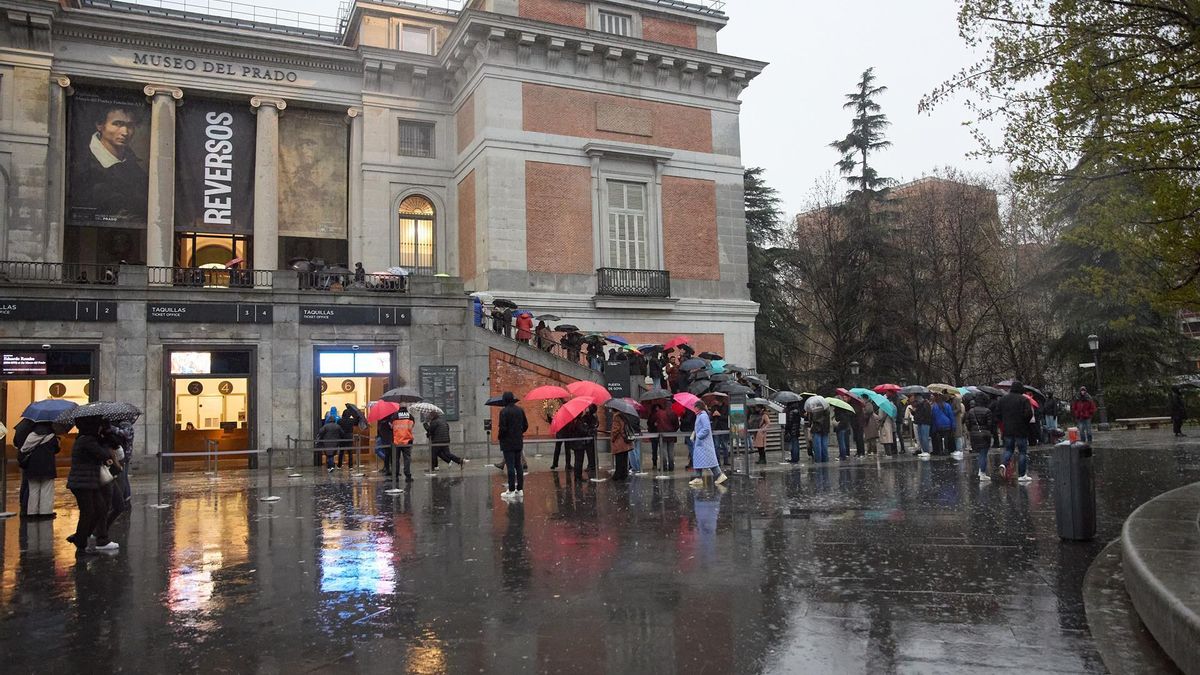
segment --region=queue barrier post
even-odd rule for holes
[[[8,519],[18,514],[5,510],[7,507],[8,464],[7,453],[7,443],[0,440],[0,445],[4,446],[0,450],[0,519]]]
[[[163,454],[160,449],[156,454],[157,460],[156,495],[156,503],[149,505],[150,508],[159,509],[169,508],[171,505],[163,501],[163,488],[162,484],[163,478]]]
[[[399,487],[398,474],[398,460],[396,452],[396,446],[393,441],[389,447],[391,462],[391,466],[392,488],[385,489],[384,493],[390,495],[397,495],[401,494],[405,491]]]
[[[288,465],[284,468],[288,472],[288,478],[300,478],[303,476],[296,467],[296,455],[299,451],[300,439],[291,437],[289,434],[286,439],[288,444],[285,451],[288,455],[287,459]]]
[[[266,451],[268,463],[268,478],[267,495],[259,499],[259,501],[266,502],[272,502],[279,501],[281,497],[273,495],[273,448],[268,448]]]

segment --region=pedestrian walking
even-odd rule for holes
[[[971,407],[968,411],[964,421],[969,435],[972,450],[979,453],[978,464],[978,477],[981,482],[991,480],[988,471],[988,458],[993,432],[995,428],[995,420],[990,407],[991,402],[989,397],[985,394],[979,394],[973,398]]]
[[[714,434],[714,442],[719,462],[724,466],[730,466],[730,426],[727,405],[721,398],[712,402],[710,410],[710,418]]]
[[[341,446],[344,435],[341,426],[327,416],[327,420],[322,426],[316,435],[315,446],[323,450],[326,460],[325,464],[328,472],[332,473],[335,469],[334,458]]]
[[[719,465],[713,440],[711,423],[707,410],[707,405],[701,400],[695,404],[696,415],[695,426],[693,434],[693,467],[697,476],[688,484],[692,487],[697,488],[704,486],[703,472],[706,468],[711,471],[715,484],[719,486],[727,480],[727,476],[723,473]]]
[[[114,452],[114,479],[109,486],[109,509],[106,523],[110,528],[121,515],[131,512],[132,508],[129,468],[135,434],[133,424],[127,420],[118,424],[110,425],[102,432],[102,437],[106,439],[106,445]]]
[[[1005,451],[999,471],[1001,478],[1007,477],[1007,465],[1015,452],[1019,452],[1018,469],[1018,481],[1024,483],[1033,480],[1027,473],[1028,449],[1028,425],[1034,416],[1032,406],[1027,398],[1023,395],[1025,390],[1021,381],[1013,381],[1009,393],[1002,397],[997,405],[1001,425]]]
[[[362,416],[355,407],[347,402],[340,416],[338,423],[342,430],[343,439],[337,455],[337,466],[342,467],[344,458],[348,463],[349,467],[353,467],[355,462],[354,439],[354,431],[362,422]]]
[[[75,420],[79,431],[72,448],[71,468],[68,475],[67,486],[77,500],[79,515],[75,533],[67,537],[67,541],[75,545],[77,553],[111,553],[119,550],[119,545],[109,539],[107,524],[109,504],[105,489],[111,480],[111,472],[106,480],[101,479],[101,471],[109,472],[114,462],[111,450],[102,444],[101,436],[102,420],[98,417],[82,417]],[[89,543],[89,536],[95,536],[95,544]]]
[[[1170,415],[1172,420],[1174,437],[1183,437],[1186,435],[1182,433],[1182,426],[1187,416],[1186,404],[1182,390],[1179,386],[1173,386],[1170,391]]]
[[[660,466],[659,461],[659,451],[661,446],[661,467],[663,471],[675,471],[674,455],[675,435],[679,429],[679,421],[672,408],[670,403],[657,402],[651,416],[651,420],[653,424],[651,431],[660,436],[652,441],[652,460],[656,469]]]
[[[1081,440],[1090,444],[1093,440],[1092,429],[1092,420],[1097,410],[1097,406],[1086,387],[1080,387],[1078,394],[1071,406],[1071,410],[1079,428]]]
[[[522,467],[523,440],[529,426],[524,410],[517,405],[517,400],[512,392],[508,391],[502,394],[503,407],[499,415],[499,442],[506,469],[508,490],[501,496],[508,498],[523,498],[524,473]]]
[[[18,462],[23,478],[28,483],[27,502],[21,512],[24,516],[34,518],[54,518],[55,514],[53,506],[54,500],[54,483],[57,476],[55,457],[60,451],[59,440],[50,422],[37,422],[33,427],[18,450]]]
[[[428,439],[431,444],[431,470],[436,473],[439,459],[449,464],[456,463],[460,466],[460,470],[464,467],[465,461],[450,451],[450,433],[449,426],[441,413],[435,411],[430,414],[424,426]]]
[[[614,460],[615,469],[612,475],[613,481],[623,481],[627,479],[629,474],[628,462],[630,453],[632,449],[632,440],[625,414],[618,412],[613,415],[609,432],[610,450]]]

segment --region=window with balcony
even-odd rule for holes
[[[399,152],[400,156],[423,158],[433,158],[435,154],[434,123],[406,120],[400,120],[399,127]]]
[[[425,54],[433,54],[433,30],[427,27],[408,25],[402,25],[400,29],[399,42],[399,50],[404,51]]]
[[[598,18],[599,31],[607,33],[622,36],[631,36],[633,32],[633,24],[632,17],[629,15],[605,11],[600,11]]]
[[[399,253],[400,265],[413,273],[430,275],[434,273],[434,237],[435,213],[433,205],[427,198],[417,195],[405,198],[401,203],[399,209]]]
[[[607,182],[608,252],[607,264],[611,267],[631,269],[645,269],[649,267],[650,257],[649,242],[647,186],[642,183],[614,180]]]

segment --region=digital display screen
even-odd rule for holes
[[[212,373],[212,354],[208,352],[171,352],[170,357],[170,364],[171,374],[176,375],[207,374]]]
[[[47,375],[47,358],[45,354],[40,352],[20,352],[18,353],[4,353],[1,358],[0,369],[4,375]]]

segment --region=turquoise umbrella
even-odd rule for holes
[[[861,388],[850,389],[851,392],[869,400],[874,403],[889,416],[895,419],[897,416],[897,410],[895,405],[885,397],[872,390]]]
[[[715,374],[721,374],[726,372],[725,368],[726,364],[726,360],[715,360],[710,363],[711,370]]]

